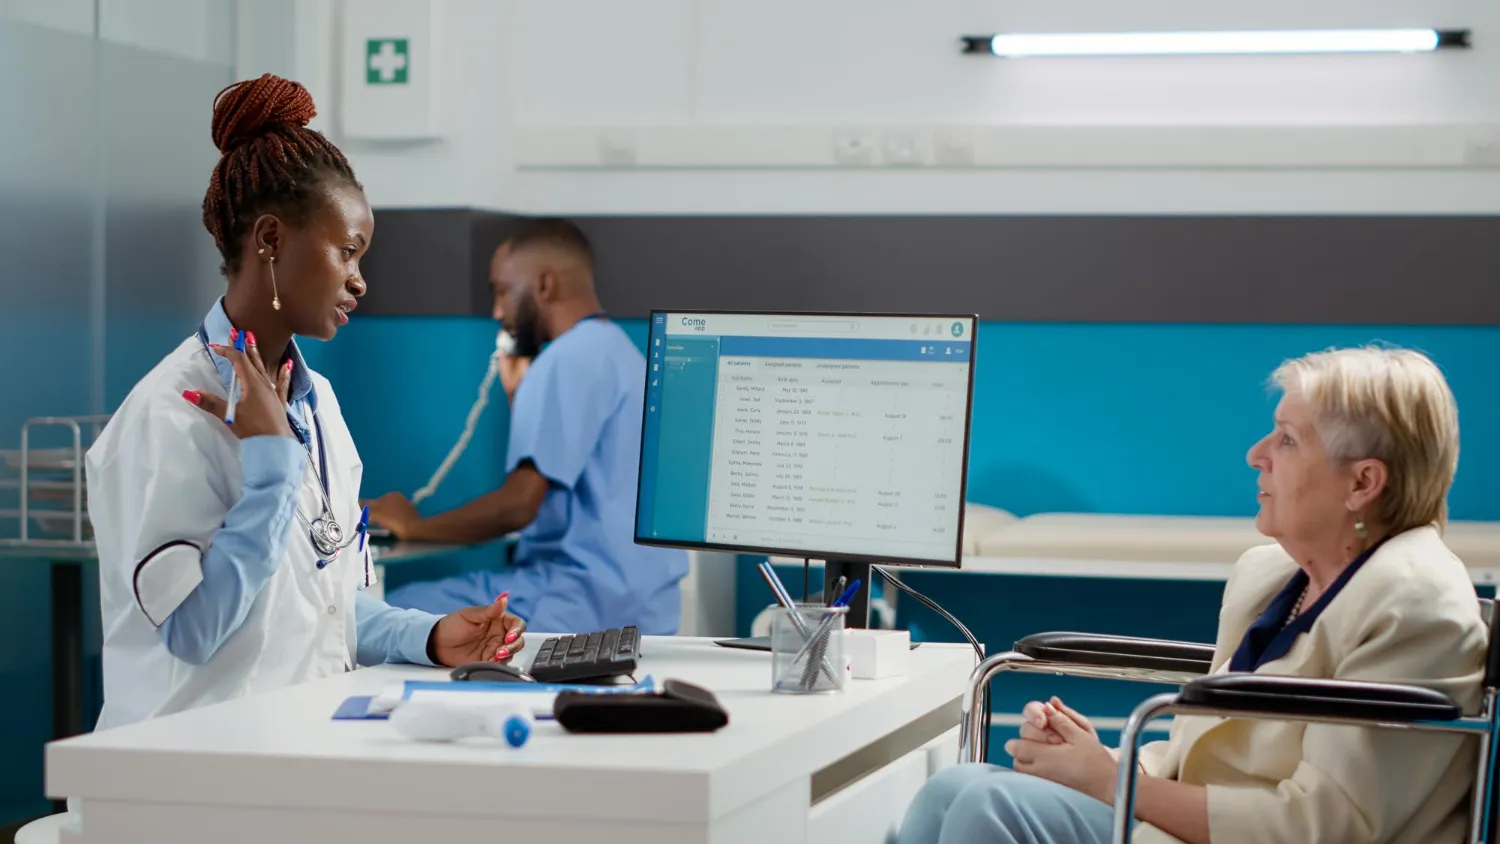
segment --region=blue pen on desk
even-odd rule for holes
[[[237,368],[231,367],[231,378],[229,386],[227,405],[224,421],[228,425],[233,425],[237,403],[240,397]],[[234,336],[234,348],[238,351],[243,352],[246,344],[246,331],[238,331]]]

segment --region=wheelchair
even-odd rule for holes
[[[1421,687],[1385,683],[1238,673],[1209,674],[1215,647],[1209,644],[1068,632],[1035,633],[1016,642],[1013,650],[988,657],[974,669],[962,699],[958,762],[983,762],[988,752],[989,683],[1003,672],[1048,674],[1176,685],[1177,691],[1152,696],[1135,707],[1121,731],[1112,834],[1113,844],[1128,844],[1133,825],[1137,759],[1141,733],[1152,720],[1163,715],[1202,715],[1227,718],[1285,720],[1344,724],[1377,728],[1477,735],[1480,749],[1470,812],[1469,844],[1500,844],[1493,813],[1496,805],[1495,757],[1500,716],[1495,709],[1500,681],[1500,636],[1494,635],[1494,601],[1480,598],[1481,611],[1491,631],[1485,666],[1481,707],[1478,713],[1466,713],[1447,695]]]

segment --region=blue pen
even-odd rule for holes
[[[363,552],[368,532],[369,509],[368,505],[363,507],[357,530],[360,535],[360,539],[358,549],[359,552]]]
[[[239,387],[236,368],[231,368],[231,379],[229,387],[227,407],[224,421],[228,426],[233,424],[236,407],[239,397]],[[247,336],[245,331],[239,331],[236,335],[234,341],[234,347],[237,351],[244,352]]]
[[[840,607],[847,606],[848,602],[854,597],[861,585],[861,580],[855,579],[839,596],[831,606],[836,607]]]

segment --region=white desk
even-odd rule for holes
[[[85,613],[99,614],[98,606],[83,607],[83,564],[97,564],[98,553],[94,541],[36,540],[25,542],[13,539],[0,539],[0,559],[50,565],[51,571],[50,609],[53,656],[52,664],[53,738],[61,738],[84,733],[84,667],[83,618]],[[414,542],[377,545],[376,551],[377,568],[381,573],[370,594],[378,598],[383,598],[383,566],[427,559],[463,550],[469,546]]]
[[[542,721],[527,746],[515,751],[485,738],[452,744],[418,744],[399,738],[385,721],[330,721],[337,704],[349,695],[374,693],[398,677],[443,677],[438,670],[385,666],[48,745],[47,794],[82,798],[82,841],[164,844],[311,842],[509,841],[629,844],[856,842],[883,844],[915,792],[933,771],[955,758],[958,700],[976,657],[967,646],[926,644],[912,652],[912,670],[902,678],[853,682],[843,695],[796,697],[770,693],[769,654],[719,648],[706,639],[645,637],[642,668],[657,678],[677,677],[713,689],[730,714],[730,725],[716,733],[645,736],[575,736]]]

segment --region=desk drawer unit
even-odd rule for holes
[[[954,728],[924,745],[875,770],[813,804],[810,808],[806,841],[810,844],[886,844],[898,829],[907,808],[918,791],[933,774],[953,763],[957,753],[958,729]]]

